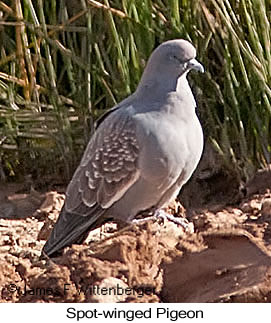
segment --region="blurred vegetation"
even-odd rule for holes
[[[222,157],[226,167],[236,172],[239,177],[245,179],[257,168],[270,163],[271,63],[270,37],[271,5],[270,0],[91,0],[22,0],[0,1],[0,179],[22,178],[31,173],[34,180],[45,181],[54,177],[67,181],[71,176],[93,129],[93,123],[99,115],[135,90],[147,59],[155,46],[168,39],[183,38],[192,41],[198,51],[198,57],[204,64],[206,71],[204,75],[190,75],[199,107],[199,112],[206,137]]]

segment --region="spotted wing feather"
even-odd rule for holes
[[[80,208],[81,203],[91,208],[98,203],[102,208],[107,209],[115,202],[122,197],[129,188],[139,177],[139,170],[137,166],[139,148],[136,136],[134,123],[129,116],[120,118],[118,112],[108,117],[99,128],[90,142],[81,161],[80,165],[74,175],[72,180],[67,189],[66,208],[69,212],[77,213]]]

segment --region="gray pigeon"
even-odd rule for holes
[[[203,72],[203,66],[195,59],[196,51],[192,44],[185,40],[179,39],[165,42],[155,49],[149,59],[140,82],[135,92],[106,113],[99,122],[96,130],[89,142],[79,166],[67,188],[65,203],[50,236],[43,249],[44,254],[51,256],[65,247],[74,243],[82,243],[90,230],[96,228],[109,219],[129,222],[140,212],[151,209],[159,209],[165,206],[178,195],[181,188],[190,178],[200,159],[203,148],[203,135],[200,123],[195,112],[196,104],[186,77],[188,72],[192,69]]]

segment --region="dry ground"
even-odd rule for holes
[[[109,301],[120,302],[271,302],[271,194],[269,189],[271,182],[271,172],[267,170],[258,173],[245,188],[246,196],[231,198],[219,188],[216,192],[217,196],[224,196],[224,204],[219,197],[214,203],[206,203],[205,207],[189,207],[189,212],[175,202],[170,211],[178,216],[188,218],[191,224],[186,232],[179,226],[170,222],[150,222],[118,230],[112,222],[91,233],[84,244],[66,248],[63,255],[53,261],[39,259],[41,250],[57,217],[64,200],[64,194],[54,191],[40,193],[34,190],[26,193],[22,184],[0,185],[0,292],[1,302],[105,302]]]

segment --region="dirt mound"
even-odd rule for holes
[[[6,207],[6,212],[0,221],[0,280],[1,302],[271,302],[271,226],[271,194],[267,189],[260,194],[251,195],[234,206],[222,206],[216,205],[205,210],[193,210],[189,219],[191,223],[188,231],[169,221],[152,221],[118,230],[115,224],[109,223],[91,233],[84,244],[66,248],[62,256],[51,260],[40,260],[40,252],[58,215],[64,200],[64,195],[53,192],[42,194],[33,191],[22,196],[12,191],[6,196],[2,191],[2,202],[12,207]],[[176,204],[171,210],[181,216],[185,216],[185,210]]]

